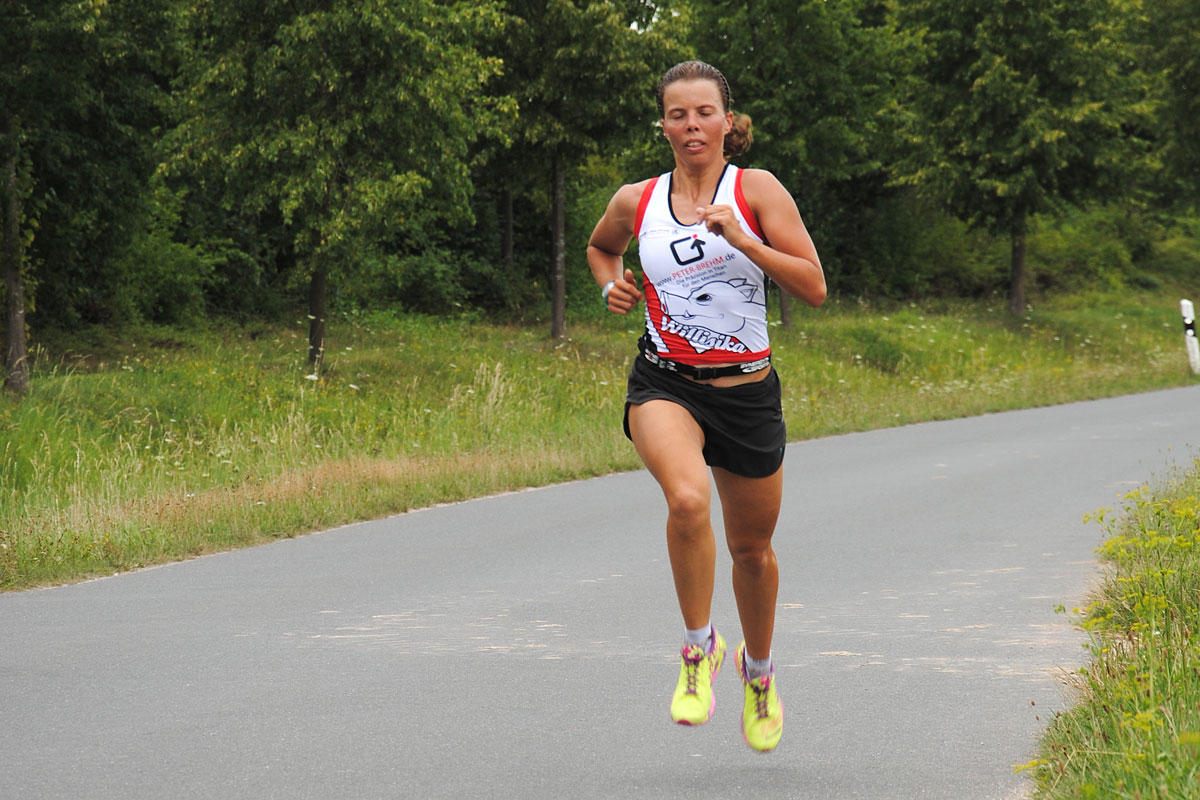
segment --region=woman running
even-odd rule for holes
[[[772,641],[779,577],[771,541],[781,505],[783,455],[786,443],[779,379],[771,365],[766,314],[766,279],[815,307],[823,302],[827,291],[819,258],[791,195],[770,172],[732,166],[727,159],[745,152],[751,141],[750,118],[732,113],[730,89],[719,69],[693,60],[671,68],[658,83],[657,100],[663,131],[674,155],[674,170],[618,190],[594,230],[587,249],[589,264],[611,313],[628,314],[644,298],[646,328],[628,381],[624,430],[663,492],[667,505],[667,545],[685,632],[679,680],[670,705],[673,721],[691,726],[708,722],[716,705],[712,684],[723,662],[726,644],[710,620],[717,546],[710,520],[710,469],[721,503],[727,544],[733,560],[732,583],[744,638],[735,655],[744,690],[742,729],[746,742],[757,751],[771,751],[781,739],[783,719],[772,659]],[[621,258],[635,236],[644,275],[641,290]]]

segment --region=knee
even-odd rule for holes
[[[672,522],[687,529],[707,528],[710,523],[710,497],[706,487],[702,489],[698,487],[686,486],[674,489],[666,495],[669,516]]]
[[[731,543],[729,549],[734,564],[739,568],[753,573],[757,573],[765,570],[774,562],[775,555],[769,538],[759,541],[743,542],[735,544]]]

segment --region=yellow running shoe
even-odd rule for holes
[[[710,648],[707,653],[698,645],[685,644],[681,653],[681,666],[679,678],[670,707],[672,719],[678,724],[697,725],[703,724],[710,719],[715,708],[715,697],[712,684],[722,665],[726,649],[726,642],[714,629]]]
[[[745,643],[741,642],[736,652],[737,668],[744,687],[745,700],[742,717],[742,730],[745,741],[752,748],[761,752],[769,752],[777,746],[781,738],[783,727],[783,708],[776,689],[773,665],[769,674],[751,679],[747,677],[745,666]]]

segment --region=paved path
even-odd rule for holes
[[[1136,396],[822,439],[789,447],[785,507],[776,545],[784,572],[775,649],[788,724],[779,751],[763,757],[747,750],[738,731],[739,688],[733,668],[720,675],[716,717],[704,728],[676,728],[667,717],[680,631],[662,537],[663,503],[646,473],[625,474],[427,510],[261,547],[73,586],[0,596],[0,798],[732,798],[1009,800],[1027,788],[1011,766],[1027,761],[1046,717],[1067,704],[1059,669],[1083,663],[1082,638],[1053,607],[1080,605],[1097,574],[1092,552],[1103,534],[1080,518],[1176,464],[1189,464],[1200,439],[1200,386]],[[714,618],[733,647],[740,637],[722,552]]]

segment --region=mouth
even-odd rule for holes
[[[702,151],[706,147],[706,143],[703,140],[691,139],[684,142],[684,150],[690,153],[697,153]]]

